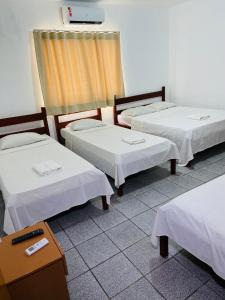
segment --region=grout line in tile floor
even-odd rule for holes
[[[137,280],[133,283],[131,284],[127,287],[116,294],[111,298],[109,299],[112,299],[127,289],[130,288],[130,287],[138,282],[143,279],[147,280],[147,281],[157,293],[159,293],[162,298],[166,300],[166,298],[157,290],[158,289],[154,287],[148,280],[145,276],[143,276]],[[136,300],[140,300],[142,299],[138,299]]]
[[[188,299],[196,293],[200,289],[204,286],[207,286],[208,289],[213,292],[220,297],[223,297],[220,292],[215,285],[215,287],[208,286],[209,281],[214,279],[210,272],[210,278],[203,282],[197,275],[196,277],[197,272],[193,271],[186,265],[179,261],[177,256],[184,250],[180,250],[171,255],[169,258],[164,261],[160,261],[149,273],[143,274],[139,269],[129,258],[126,254],[125,251],[129,248],[139,243],[146,238],[150,238],[151,234],[147,234],[136,224],[131,219],[142,214],[146,212],[151,211],[156,215],[156,207],[165,204],[175,197],[169,197],[165,194],[151,186],[151,183],[148,184],[146,180],[147,177],[143,177],[143,182],[140,176],[140,185],[137,185],[137,190],[133,192],[128,192],[127,194],[135,198],[139,195],[141,195],[144,193],[148,193],[148,189],[151,189],[168,198],[165,202],[160,203],[150,207],[141,200],[137,199],[142,203],[149,207],[145,210],[131,217],[127,217],[125,214],[115,207],[111,207],[115,212],[119,212],[121,215],[125,217],[125,220],[111,227],[104,231],[94,220],[95,216],[90,214],[88,216],[84,221],[89,219],[92,220],[97,227],[100,228],[101,232],[94,236],[82,242],[75,246],[72,241],[68,234],[66,233],[65,229],[75,225],[76,221],[68,226],[64,228],[60,224],[57,219],[57,217],[53,219],[56,223],[59,230],[58,232],[63,232],[68,239],[71,243],[72,247],[65,252],[67,252],[70,250],[75,249],[78,253],[81,258],[84,262],[88,270],[71,279],[66,283],[68,284],[73,281],[87,273],[90,272],[95,279],[98,284],[100,289],[104,292],[108,299],[111,299],[108,295],[101,283],[95,276],[92,270],[96,267],[104,263],[119,254],[123,254],[131,264],[135,270],[136,270],[141,274],[141,278],[139,278],[118,292],[112,297],[113,298],[132,286],[142,279],[145,278],[147,281],[153,288],[163,299],[167,299],[162,294],[147,278],[147,276],[157,269],[162,267],[162,265],[173,259],[181,266],[190,273],[203,284],[197,288],[189,295],[183,300]],[[76,246],[80,245],[92,239],[97,237],[103,233],[107,236],[119,252],[113,255],[91,268],[89,266],[86,262],[85,259],[79,251]],[[107,231],[118,226],[122,224],[127,221],[129,221],[137,227],[145,236],[128,246],[122,250],[117,246],[107,234]],[[195,179],[197,179],[202,182],[199,186],[205,183],[214,179],[203,181],[189,174],[192,171],[200,171],[204,172],[205,167],[220,161],[223,158],[223,167],[225,164],[224,157],[213,158],[213,153],[207,158],[213,161],[207,161],[199,167],[190,169],[188,172],[185,169],[185,173],[180,172],[177,176],[182,177],[188,175]],[[191,190],[197,187],[188,187],[171,180],[172,181],[168,180],[166,176],[162,176],[161,179],[166,179],[169,183],[173,182],[172,183],[181,188],[185,189],[185,193],[190,190]],[[217,176],[214,178],[216,178],[222,175],[212,171],[208,171],[205,173],[210,172]],[[222,152],[214,155],[221,155]],[[160,169],[155,169],[160,173]],[[202,268],[197,263],[196,266]],[[202,161],[200,159],[197,163]],[[121,201],[124,199],[122,197]],[[76,217],[76,212],[74,214]]]
[[[67,252],[74,248],[78,251],[79,255],[81,256],[88,268],[89,269],[78,276],[75,277],[66,282],[68,283],[86,273],[90,271],[103,290],[106,294],[108,296],[107,292],[105,290],[92,271],[92,269],[104,263],[108,260],[111,259],[117,255],[121,253],[126,257],[126,258],[132,265],[141,275],[141,278],[133,282],[128,286],[115,295],[112,297],[114,297],[122,292],[134,284],[141,279],[146,277],[149,274],[160,267],[165,263],[172,259],[176,255],[182,250],[180,250],[176,253],[170,257],[169,257],[160,263],[156,267],[152,268],[150,272],[144,275],[136,266],[124,252],[126,250],[132,246],[140,242],[146,238],[146,237],[150,237],[150,235],[145,234],[146,236],[130,245],[122,250],[118,247],[110,237],[106,234],[107,236],[116,247],[119,251],[119,252],[111,256],[110,257],[91,268],[89,266],[80,252],[74,244],[72,243],[74,247],[64,252]],[[80,245],[100,235],[105,232],[105,231],[101,233],[79,244]],[[147,280],[160,295],[162,294]],[[125,222],[126,221],[123,222],[118,224],[112,227],[113,228]],[[183,266],[179,261],[178,263]],[[165,300],[166,298],[162,296]],[[187,268],[184,269],[186,269],[190,272]]]
[[[218,296],[223,299],[225,299],[225,295],[222,297],[217,291],[212,288],[208,286],[207,287],[211,290]],[[210,278],[208,282],[211,280]]]
[[[160,295],[163,299],[166,299],[156,287],[148,280],[147,275],[148,275],[154,271],[173,258],[175,259],[175,256],[179,254],[180,251],[174,255],[173,255],[167,259],[163,262],[158,265],[158,266],[154,268],[148,273],[144,275],[141,272],[129,259],[126,255],[126,254],[121,251],[120,252],[112,256],[103,262],[102,262],[92,268],[87,268],[89,269],[78,276],[71,279],[72,280],[67,281],[67,284],[72,281],[78,278],[88,272],[91,272],[94,277],[100,286],[103,290],[106,295],[107,295],[108,299],[112,299],[142,279],[145,278],[148,282]],[[133,266],[134,267],[140,272],[142,276],[138,279],[125,288],[121,290],[116,294],[112,297],[110,298],[104,288],[98,280],[95,275],[92,271],[92,269],[102,264],[108,260],[119,254],[119,253],[123,253]],[[178,261],[176,260],[179,264],[196,278],[203,283],[202,284],[202,285],[195,289],[192,294],[191,294],[184,299],[185,300],[189,299],[195,292],[204,286],[211,280],[211,278],[209,279],[205,282],[203,282],[196,276],[191,271]],[[219,296],[221,296],[219,294],[210,287],[208,287],[209,289],[213,291]],[[132,246],[137,243],[137,242],[133,244],[132,245]]]
[[[197,288],[188,296],[183,300],[186,300],[190,298],[190,297],[194,295],[195,292],[196,294],[196,291],[202,288],[206,283],[203,283],[202,285]]]
[[[119,253],[123,253],[128,260],[129,260],[133,267],[139,271],[141,273],[142,277],[139,279],[133,282],[128,286],[124,289],[119,291],[118,293],[114,295],[114,297],[130,287],[131,286],[135,284],[135,283],[143,278],[146,278],[146,275],[143,275],[141,271],[134,265],[126,255],[124,252],[126,249],[134,245],[139,242],[146,237],[144,237],[131,245],[127,247],[121,251],[118,253],[114,255],[97,265],[95,267],[101,264],[102,264],[109,259],[113,258],[114,256],[119,254]],[[161,263],[156,267],[151,270],[148,274],[152,272],[162,266],[162,264],[166,263],[167,262],[172,258],[174,257],[176,259],[175,257],[179,252],[174,255],[173,255],[168,259]],[[94,277],[106,295],[108,296],[107,292],[105,290],[101,284],[95,276],[91,269],[88,267]],[[185,299],[187,299],[191,297],[198,289],[202,288],[202,286],[206,285],[210,279],[203,283],[202,284],[202,285],[193,291],[194,292]],[[150,283],[153,288],[164,298],[162,299],[167,299],[159,292],[161,291],[157,290],[155,286],[154,286]],[[179,262],[176,260],[179,264],[183,266],[188,272],[192,273],[191,271]],[[110,228],[110,229],[115,227],[125,222],[126,221],[123,222],[118,224]],[[108,237],[117,248],[119,247]],[[84,259],[81,254],[77,249],[78,252],[83,259]],[[108,229],[105,232],[104,230],[101,232],[105,233]],[[193,274],[194,277],[199,278],[197,277]],[[209,286],[210,290],[213,290]],[[128,220],[130,219],[125,216]],[[92,217],[90,217],[93,221]],[[80,274],[78,277],[81,276]],[[118,210],[115,208],[114,208],[114,209]],[[82,276],[84,274],[83,272]],[[95,224],[98,226],[96,223]],[[141,228],[140,229],[143,231]],[[150,235],[145,235],[148,236]]]
[[[166,300],[166,299],[162,293],[148,280],[146,276],[147,274],[143,277],[147,280],[148,284],[149,282],[150,284],[161,297]]]
[[[129,258],[124,252],[126,250],[132,246],[133,246],[140,242],[146,238],[151,236],[146,234],[146,236],[128,246],[122,250],[119,248],[118,247],[113,240],[112,241],[108,235],[106,235],[110,240],[116,247],[119,251],[119,252],[111,256],[105,260],[99,263],[92,268],[94,268],[102,264],[108,260],[114,257],[120,253],[124,254],[127,259],[134,265],[132,261]],[[176,254],[172,255],[163,261],[156,267],[155,267],[148,273],[146,275],[148,274],[159,267],[160,266],[171,259],[172,258],[179,253],[180,253],[181,250],[179,250]],[[82,258],[85,261],[84,257],[82,255],[79,250],[78,250],[76,246],[72,245],[74,246],[66,251],[65,252],[65,253],[74,248],[78,251],[79,254]],[[102,233],[99,234],[87,240],[86,241],[79,244],[80,245],[102,234]],[[140,270],[135,266],[136,269],[144,276]],[[87,265],[90,271],[92,269]],[[74,278],[76,278],[80,276],[81,274],[78,276]],[[181,264],[179,261],[177,262],[180,264]],[[83,273],[82,274],[86,273],[86,271]],[[122,224],[121,222],[120,224]]]
[[[130,220],[148,210],[138,213],[137,215],[131,217],[131,218],[126,216],[126,215],[115,207],[111,206],[112,208],[122,214],[123,216],[129,220]],[[169,201],[175,197],[169,197],[168,195],[164,194],[153,187],[149,187],[152,189],[162,195],[167,197],[168,198],[164,203],[163,201],[160,205]],[[199,179],[198,180],[202,182],[201,184],[195,187],[191,187],[187,189],[188,190],[183,193],[189,192],[188,191],[193,189],[201,185],[207,183]],[[172,183],[171,182],[179,187],[184,188],[188,188],[184,186],[175,182],[168,180],[167,179],[168,183]],[[59,222],[56,223],[60,226],[61,230],[64,230],[74,225],[75,223],[75,222],[71,224],[68,227],[62,228]],[[102,230],[94,220],[92,216],[89,216],[90,219],[104,232],[106,231]],[[158,206],[159,204],[156,205],[150,208],[148,205],[148,208],[154,211],[154,208]],[[217,175],[215,178],[221,176],[216,173],[209,171],[210,172]],[[109,228],[108,230],[122,223],[122,222]],[[142,191],[140,194],[146,193],[148,191]],[[138,199],[141,202],[147,206],[142,200]],[[184,176],[188,174],[183,174],[179,176]],[[139,195],[137,193],[134,197],[134,198]],[[196,178],[190,175],[188,176],[190,176],[195,179],[197,179]],[[184,194],[182,193],[177,196]],[[167,178],[162,178],[165,179]],[[136,223],[135,225],[137,226]],[[204,168],[203,166],[202,168]],[[123,200],[122,198],[121,200]]]
[[[92,268],[90,271],[93,276],[100,286],[108,298],[110,299],[110,298],[102,285],[97,278],[92,270]]]
[[[73,248],[67,250],[66,252],[74,248],[76,249],[88,268],[88,270],[71,279],[67,281],[67,284],[73,280],[90,271],[103,290],[106,294],[108,296],[107,292],[105,290],[92,271],[92,269],[104,263],[108,260],[111,259],[117,255],[121,253],[125,256],[127,260],[131,263],[134,268],[141,274],[141,278],[133,282],[128,286],[115,295],[112,297],[114,297],[119,294],[123,291],[131,286],[141,279],[146,277],[145,276],[164,264],[174,257],[174,255],[172,255],[164,261],[163,261],[148,273],[144,275],[133,263],[129,258],[124,252],[125,250],[134,245],[145,239],[146,237],[150,237],[150,235],[147,235],[144,231],[145,235],[146,236],[128,246],[122,250],[118,247],[112,239],[107,235],[106,231],[119,225],[127,221],[127,220],[124,221],[112,227],[85,241],[77,245],[80,245],[104,233],[116,247],[119,251],[119,252],[111,256],[105,260],[99,263],[92,268],[89,267],[81,253],[73,243],[65,231],[64,231],[66,235],[69,239],[73,245]],[[159,292],[154,286],[153,287],[157,292]],[[132,222],[133,224],[137,226],[136,224]],[[180,252],[179,250],[178,253]]]
[[[112,242],[120,252],[103,261],[97,265],[95,267],[103,263],[109,259],[110,259],[121,252],[122,253],[123,253],[128,260],[133,264],[129,259],[124,252],[125,250],[134,245],[138,243],[142,240],[146,238],[147,236],[150,237],[150,235],[148,235],[137,225],[131,219],[143,213],[152,210],[155,214],[154,208],[159,205],[156,205],[144,211],[140,213],[139,213],[131,218],[129,218],[116,208],[113,207],[113,209],[117,211],[123,215],[127,220],[124,220],[124,221],[113,226],[106,230],[102,230],[102,229],[95,221],[93,217],[89,216],[89,218],[99,227],[102,232],[95,236],[90,238],[85,241],[78,244],[79,245],[80,245],[98,236],[103,233],[105,233],[107,236]],[[110,230],[115,227],[127,221],[128,220],[132,222],[132,224],[133,224],[139,228],[146,236],[132,244],[122,250],[120,250],[116,244],[113,241],[107,234],[106,231]],[[85,262],[84,258],[81,254],[65,231],[61,226],[60,223],[57,222],[62,231],[63,231],[70,241],[72,243],[73,247],[69,249],[68,250],[68,251],[74,247]],[[163,261],[162,263],[155,268],[151,270],[151,272],[156,269],[164,263]],[[177,255],[180,251],[179,252],[172,256],[164,262],[167,262],[172,257]],[[156,191],[163,195],[168,197],[169,196],[165,195],[157,190],[154,191]],[[173,183],[180,187],[184,187],[174,182]],[[75,225],[73,224],[71,224],[71,225],[66,228],[68,228],[71,226]],[[187,174],[183,174],[179,176],[184,176]],[[91,270],[88,265],[87,266],[89,270]],[[145,203],[143,201],[139,200],[140,201],[143,203]],[[203,185],[206,182],[202,182]],[[154,189],[152,186],[151,188],[154,190]],[[217,174],[218,175],[217,177],[221,176]],[[141,194],[146,192],[144,191]],[[170,199],[169,197],[168,202]],[[139,268],[138,271],[140,272]],[[72,278],[70,281],[73,280]],[[78,278],[80,276],[79,274]],[[163,205],[164,201],[162,204]],[[135,267],[137,270],[136,266]]]

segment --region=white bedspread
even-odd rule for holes
[[[205,109],[201,108],[183,107],[179,106],[153,113],[131,118],[122,121],[130,124],[132,129],[143,132],[152,134],[166,138],[174,142],[177,146],[181,156],[180,165],[186,165],[191,160],[193,159],[193,154],[204,150],[210,147],[225,141],[225,110]],[[194,120],[188,117],[191,115],[210,115],[210,118],[203,120]]]
[[[225,174],[176,198],[159,209],[155,221],[151,239],[153,244],[157,246],[158,236],[166,235],[195,256],[212,267],[215,272],[220,276],[225,279],[225,219],[224,215],[225,209],[225,201],[224,197],[225,193]]]
[[[83,204],[90,199],[102,195],[111,195],[113,191],[105,175],[99,170],[92,165],[51,138],[48,140],[26,146],[0,151],[0,186],[5,204],[4,231],[8,234],[40,221],[48,218],[77,205]],[[39,176],[32,168],[33,165],[46,160],[53,160],[62,166],[62,169],[46,176]]]
[[[107,125],[107,126],[80,131],[73,131],[69,128],[62,129],[60,134],[65,138],[67,147],[86,159],[98,168],[110,176],[115,179],[115,186],[118,187],[124,183],[127,176],[152,167],[157,165],[170,159],[179,159],[179,153],[175,144],[163,138],[136,132],[138,134],[145,139],[144,143],[130,145],[122,141],[122,138],[127,135],[133,133],[128,129],[112,125]]]

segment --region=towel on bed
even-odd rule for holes
[[[40,175],[43,176],[51,174],[53,172],[60,170],[62,168],[59,164],[52,160],[48,160],[48,161],[41,162],[33,166],[33,170]]]
[[[137,134],[130,134],[128,135],[127,135],[123,137],[122,136],[122,141],[128,144],[132,145],[142,143],[146,142],[145,141],[145,139],[141,136]]]
[[[199,114],[201,113],[197,114],[189,115],[188,118],[195,120],[205,120],[211,117],[210,116],[209,114]]]

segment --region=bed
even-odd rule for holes
[[[224,196],[225,192],[225,174],[188,192],[179,196],[165,205],[159,208],[156,217],[151,238],[152,243],[156,246],[158,244],[158,240],[160,237],[160,252],[161,256],[166,257],[168,254],[168,237],[175,241],[182,247],[202,261],[211,266],[215,273],[225,280],[225,220],[224,216],[225,206]]]
[[[157,92],[122,98],[118,99],[115,99],[114,114],[114,123],[139,131],[152,134],[166,138],[174,142],[177,146],[180,153],[180,165],[186,165],[194,158],[194,154],[221,143],[225,141],[225,110],[221,110],[200,108],[177,106],[152,113],[142,115],[133,117],[125,117],[121,114],[125,107],[124,105],[135,105],[133,106],[143,105],[144,100],[147,105],[156,99],[165,101],[165,88],[162,88],[162,90]],[[209,118],[202,120],[192,119],[191,116],[198,116],[196,115],[210,116]]]
[[[83,157],[105,173],[114,179],[116,188],[118,189],[118,195],[120,196],[124,193],[122,188],[126,178],[128,176],[158,165],[166,161],[171,160],[171,173],[175,175],[176,163],[176,159],[179,159],[179,153],[175,144],[166,139],[142,133],[137,132],[124,128],[110,124],[104,124],[104,126],[85,130],[77,131],[72,130],[71,127],[66,127],[71,121],[60,122],[60,116],[55,116],[55,123],[59,139],[64,139],[66,147]],[[122,140],[125,136],[136,133],[145,141],[142,143],[131,145],[126,143]],[[101,120],[101,113],[98,109],[98,112],[91,116],[98,120]]]
[[[113,191],[105,174],[83,159],[61,145],[55,140],[48,136],[49,132],[45,109],[42,107],[42,112],[35,114],[10,118],[0,119],[0,128],[23,123],[29,123],[35,121],[43,121],[44,126],[20,131],[20,133],[27,132],[35,132],[40,134],[46,138],[42,141],[27,145],[1,150],[0,151],[0,186],[5,204],[4,231],[8,234],[40,221],[46,219],[75,206],[80,205],[95,197],[102,196],[103,208],[107,209]],[[32,170],[34,165],[47,160],[53,160],[61,166],[61,169],[46,176],[41,176]],[[0,135],[0,138],[10,135],[5,133]]]

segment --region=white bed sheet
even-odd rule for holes
[[[0,151],[0,186],[5,204],[4,231],[8,234],[55,215],[74,206],[82,204],[95,197],[106,194],[109,202],[109,196],[114,193],[104,173],[97,169],[91,164],[61,145],[50,137],[48,140],[29,145]],[[45,176],[38,175],[32,168],[36,163],[52,159],[63,167],[60,170]]]
[[[125,118],[120,115],[119,120],[130,125],[132,129],[143,132],[152,134],[166,138],[174,142],[177,146],[181,156],[180,163],[182,165],[186,165],[189,161],[193,159],[193,154],[204,150],[215,145],[225,141],[225,110],[205,109],[201,108],[185,107],[179,106],[153,113],[131,118]],[[197,114],[211,115],[209,119],[203,120],[194,120],[189,118],[188,116]]]
[[[159,236],[166,235],[192,254],[212,267],[215,272],[225,280],[225,219],[224,215],[225,209],[225,203],[224,199],[225,191],[225,174],[184,194],[176,198],[167,204],[161,207],[158,211],[153,228],[153,232],[151,238],[152,244],[157,245]]]
[[[122,125],[124,125],[131,126],[131,122],[132,118],[131,116],[124,116],[121,114],[120,113],[117,117],[118,119],[118,123]]]
[[[127,176],[155,166],[170,159],[179,159],[179,152],[175,144],[166,139],[146,134],[133,131],[145,139],[145,142],[133,145],[130,145],[122,141],[123,137],[132,133],[131,130],[117,126],[111,125],[105,125],[107,126],[87,130],[77,131],[72,131],[69,127],[61,130],[61,133],[66,142],[66,146],[71,150],[78,154],[90,162],[98,168],[115,179],[115,186],[118,187],[124,183]]]

